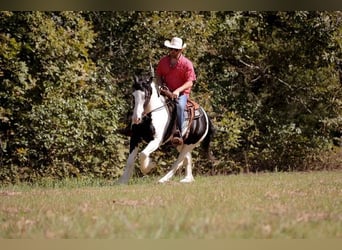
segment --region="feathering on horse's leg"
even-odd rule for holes
[[[185,156],[184,163],[186,166],[186,174],[185,178],[180,181],[182,183],[189,183],[194,181],[194,178],[192,174],[192,158],[190,150]]]
[[[146,155],[143,153],[142,152],[139,156],[140,160],[140,168],[141,172],[145,175],[149,173],[152,169],[156,167],[156,165],[151,159],[148,155]]]
[[[152,169],[156,167],[156,165],[151,159],[149,156],[150,154],[156,150],[160,146],[161,142],[162,141],[158,138],[156,138],[150,142],[140,154],[139,156],[140,164],[140,169],[143,174],[148,174]]]
[[[127,184],[129,180],[133,173],[134,167],[134,163],[136,156],[138,152],[138,147],[135,147],[134,150],[131,151],[127,160],[127,162],[124,171],[123,175],[119,178],[118,183],[119,184]]]
[[[157,182],[160,183],[164,183],[169,181],[174,175],[178,169],[183,163],[183,161],[179,162],[178,159],[173,165],[171,170],[163,177]]]

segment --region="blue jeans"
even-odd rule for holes
[[[177,110],[177,118],[179,131],[182,133],[182,126],[185,118],[184,117],[184,113],[187,102],[188,96],[183,94],[184,95],[179,96],[178,98],[178,102],[176,106]]]

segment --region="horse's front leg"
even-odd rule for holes
[[[127,161],[123,175],[119,178],[118,183],[119,184],[127,184],[129,180],[133,173],[134,168],[134,164],[136,156],[138,152],[138,146],[134,146],[136,147],[131,151],[127,160]]]
[[[161,142],[162,141],[158,138],[153,139],[155,140],[150,141],[143,151],[141,152],[139,156],[140,164],[140,169],[143,174],[148,174],[152,169],[156,167],[156,164],[152,161],[150,157],[149,157],[151,153],[155,151],[160,146]]]

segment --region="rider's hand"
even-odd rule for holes
[[[175,98],[178,98],[180,93],[178,92],[180,91],[176,90],[174,92],[173,90],[173,94],[177,97]]]

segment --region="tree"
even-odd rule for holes
[[[327,118],[335,120],[341,118],[341,84],[336,73],[336,67],[340,54],[336,38],[341,37],[340,20],[340,13],[297,11],[299,12],[241,12],[217,13],[217,31],[214,35],[215,49],[207,55],[213,63],[218,81],[213,86],[217,94],[214,103],[218,110],[226,109],[228,114],[232,111],[237,113],[244,121],[242,129],[244,130],[237,156],[247,167],[251,166],[255,169],[294,169],[300,167],[305,158],[316,149],[324,147],[332,129],[341,128],[341,124],[330,127],[323,121]],[[231,93],[225,96],[221,93]]]
[[[2,178],[9,178],[8,170],[17,173],[13,178],[24,179],[47,175],[55,176],[76,175],[80,173],[87,173],[103,175],[109,174],[114,177],[118,174],[115,163],[116,159],[122,157],[122,151],[117,145],[119,137],[112,133],[116,129],[118,117],[115,111],[115,105],[119,102],[114,94],[115,90],[109,82],[103,81],[102,75],[98,77],[96,64],[89,56],[89,49],[93,46],[95,34],[92,30],[92,25],[83,18],[80,13],[70,12],[11,12],[2,14],[1,25],[5,30],[1,31],[3,38],[1,47],[5,48],[1,53],[4,82],[1,90],[2,116],[1,124],[2,128],[1,140],[3,153],[1,163],[3,172]]]
[[[340,141],[342,128],[341,51],[341,12],[311,11],[266,12],[246,11],[155,11],[143,12],[139,11],[41,12],[4,12],[0,13],[0,153],[0,179],[6,181],[35,180],[43,176],[58,177],[85,175],[112,178],[118,176],[125,163],[129,139],[117,132],[129,123],[128,114],[132,107],[131,86],[134,73],[150,73],[150,63],[155,67],[160,57],[167,53],[163,45],[164,41],[174,36],[181,36],[188,45],[185,54],[193,60],[198,79],[193,87],[192,98],[203,106],[212,118],[217,129],[213,150],[220,163],[213,169],[203,161],[195,158],[199,173],[208,172],[230,172],[268,170],[304,169],[306,160],[319,151],[331,146],[334,138],[336,145]],[[170,152],[156,152],[155,158],[171,156]],[[170,165],[172,159],[163,161],[162,165]]]

